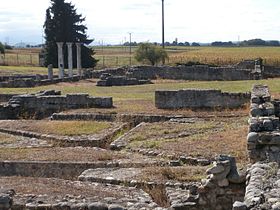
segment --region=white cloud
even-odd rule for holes
[[[181,41],[199,41],[206,42],[220,40],[224,41],[237,40],[238,35],[243,39],[248,39],[257,37],[267,39],[279,39],[278,35],[280,31],[279,24],[277,21],[280,11],[280,0],[215,0],[165,0],[166,40],[173,41],[176,37]],[[128,39],[128,32],[132,32],[133,40],[140,41],[161,41],[161,0],[75,0],[71,2],[76,6],[78,13],[82,13],[86,18],[86,24],[88,27],[88,34],[97,41],[103,40],[106,43],[119,43],[125,39]],[[45,17],[45,11],[49,5],[49,0],[10,0],[1,2],[0,15],[0,41],[8,37],[15,42],[19,40],[30,42],[41,42],[42,27]]]

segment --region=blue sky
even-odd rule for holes
[[[179,41],[200,42],[227,41],[237,41],[239,36],[241,40],[256,38],[261,38],[267,40],[280,40],[280,0],[165,0],[165,13],[166,41],[172,42],[177,37]],[[161,42],[161,0],[72,0],[78,11],[86,17],[86,24],[88,28],[88,35],[95,39],[95,43],[118,44],[129,39],[129,32],[132,32],[132,40],[138,42],[142,41]],[[30,43],[41,43],[42,39],[43,25],[45,17],[45,11],[50,4],[49,0],[2,0],[0,8],[0,41],[14,44],[22,41]]]

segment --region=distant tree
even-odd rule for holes
[[[185,46],[190,46],[190,43],[189,42],[185,42],[184,45]]]
[[[6,44],[4,45],[5,49],[10,50],[14,48],[10,45]]]
[[[82,66],[86,68],[93,67],[97,64],[97,60],[93,58],[94,53],[93,49],[83,46],[90,44],[93,40],[89,39],[86,33],[87,27],[81,23],[85,22],[85,18],[81,15],[77,13],[75,7],[70,3],[65,2],[65,0],[50,0],[51,5],[46,11],[46,17],[44,25],[45,37],[46,41],[45,46],[46,55],[45,58],[45,65],[52,64],[57,68],[57,49],[56,42],[79,42],[83,44],[82,47]],[[75,46],[73,46],[73,58],[75,58],[76,50]],[[67,59],[65,55],[65,63],[67,68]],[[73,59],[74,67],[76,64],[76,59]],[[66,55],[67,50],[65,45],[64,50]]]
[[[180,46],[184,46],[186,45],[182,42],[180,42],[176,45]]]
[[[280,45],[279,41],[275,40],[270,40],[272,41],[267,41],[267,45],[270,46],[280,46]]]
[[[215,41],[217,42],[213,42],[212,41],[211,46],[222,46],[226,47],[235,46],[235,44],[230,41],[228,42]]]
[[[193,46],[200,46],[200,44],[196,42],[194,42],[190,45]]]
[[[240,43],[241,46],[265,46],[267,45],[266,41],[265,41],[261,39],[252,39],[250,40],[246,41],[248,40],[246,40]]]
[[[135,53],[135,57],[137,61],[142,62],[147,62],[147,61],[152,65],[154,65],[160,62],[160,61],[164,61],[167,57],[168,58],[167,52],[162,48],[153,44],[149,43],[141,43]]]
[[[171,43],[169,42],[165,42],[165,46],[171,46]]]
[[[5,53],[5,49],[4,45],[0,42],[0,53],[3,54]]]

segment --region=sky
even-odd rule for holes
[[[206,43],[216,41],[231,41],[246,40],[256,38],[261,38],[265,40],[280,40],[280,0],[164,0],[165,4],[165,41],[173,42],[176,37],[179,42],[199,42]],[[119,44],[129,40],[129,32],[133,41],[140,42],[146,41],[155,42],[161,42],[161,6],[162,0],[71,0],[77,9],[77,12],[83,15],[86,19],[85,23],[88,28],[87,34],[91,38],[95,39],[94,44]],[[43,26],[45,18],[45,11],[50,5],[50,0],[1,0],[0,9],[0,41],[10,44],[15,44],[21,42],[33,44],[39,44],[43,42]]]

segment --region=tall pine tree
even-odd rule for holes
[[[45,57],[45,65],[52,64],[57,68],[58,60],[57,49],[56,42],[71,42],[75,43],[78,42],[83,43],[82,48],[82,67],[86,68],[90,68],[96,66],[97,60],[92,57],[95,54],[93,50],[83,45],[89,45],[93,40],[88,38],[87,33],[86,35],[87,27],[82,24],[86,19],[76,12],[75,6],[70,3],[65,2],[65,0],[51,0],[51,5],[46,11],[46,19],[44,24],[45,38],[46,42],[45,45],[46,56]],[[73,48],[73,63],[76,67],[76,48],[74,43]],[[64,55],[67,55],[67,48],[64,44]],[[65,66],[67,67],[68,63],[67,60],[67,56],[65,56]]]

